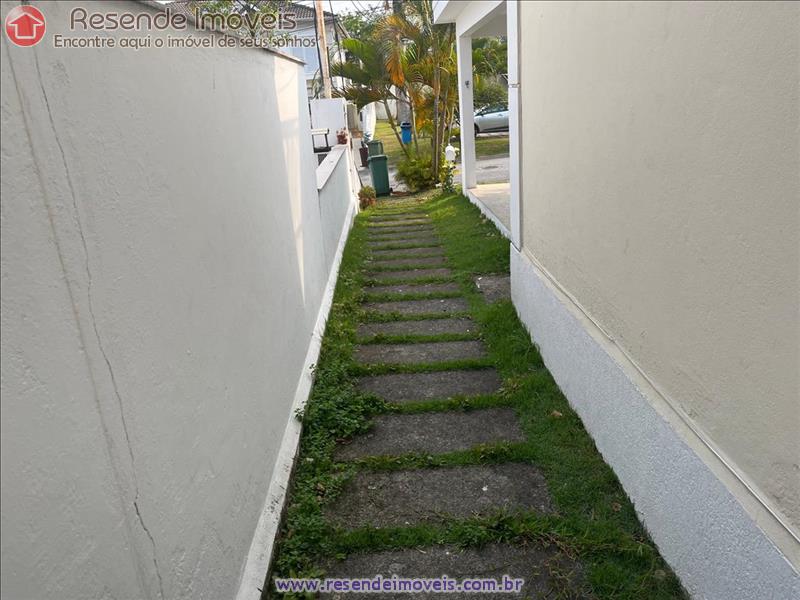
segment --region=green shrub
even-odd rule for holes
[[[490,106],[507,105],[508,101],[508,86],[490,81],[482,81],[474,87],[474,107],[477,110]]]
[[[415,192],[433,187],[437,183],[433,174],[432,160],[430,154],[412,154],[410,158],[406,158],[401,161],[398,166],[398,177],[408,188],[410,192]]]
[[[371,186],[364,186],[359,190],[358,194],[360,207],[362,210],[367,208],[375,204],[376,200],[376,194],[375,189]]]
[[[455,163],[448,162],[442,157],[439,176],[442,189],[443,192],[449,194],[455,192],[455,187],[453,179],[453,175],[455,168]]]

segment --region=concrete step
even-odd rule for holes
[[[367,231],[369,239],[380,239],[386,236],[401,234],[408,235],[418,235],[422,233],[426,233],[430,235],[436,234],[436,230],[432,225],[426,224],[413,224],[415,225],[395,226],[390,227],[384,226],[368,226]]]
[[[482,342],[477,340],[461,341],[402,344],[373,344],[356,346],[354,354],[357,362],[363,365],[378,364],[417,364],[442,362],[459,360],[480,359],[487,356]]]
[[[519,463],[371,472],[359,471],[345,486],[338,498],[324,509],[325,517],[335,525],[351,529],[365,527],[393,527],[439,521],[444,517],[465,518],[490,515],[502,511],[510,512],[533,511],[541,513],[553,513],[553,506],[545,479],[538,469],[531,465]]]
[[[368,456],[397,455],[411,453],[440,454],[468,449],[483,444],[495,444],[507,442],[525,442],[525,437],[520,427],[514,410],[510,408],[491,408],[464,412],[457,411],[434,413],[380,415],[374,418],[369,431],[356,437],[348,443],[337,447],[335,454],[336,460],[351,460]]]
[[[486,275],[475,277],[474,282],[479,291],[482,295],[487,303],[492,303],[501,300],[510,299],[511,295],[510,284],[510,276],[506,274],[500,275]]]
[[[388,402],[399,403],[408,403],[448,399],[458,396],[469,397],[496,393],[503,383],[495,369],[482,369],[480,370],[457,370],[420,373],[391,373],[359,378],[357,386],[361,391],[374,394]]]
[[[392,212],[385,212],[371,215],[368,220],[369,223],[380,223],[390,221],[399,221],[427,219],[429,214],[425,211],[421,211]]]
[[[441,293],[456,293],[461,291],[460,285],[454,282],[448,282],[444,283],[408,284],[399,284],[379,286],[365,287],[364,292],[371,295],[384,294],[418,294]]]
[[[428,335],[451,334],[463,334],[476,333],[478,329],[477,325],[470,318],[451,318],[385,322],[381,323],[362,323],[357,326],[357,335],[359,339],[366,339],[381,335]]]
[[[374,235],[368,235],[367,242],[368,245],[375,245],[405,243],[410,244],[415,243],[419,240],[432,240],[439,244],[439,239],[435,232],[429,229],[423,229],[410,232],[397,232],[388,234]]]
[[[469,310],[469,306],[466,300],[462,298],[441,298],[437,299],[409,300],[404,300],[384,302],[367,302],[361,305],[363,310],[374,313],[396,313],[401,315],[446,314],[450,314],[460,312],[465,312]]]
[[[444,256],[444,250],[439,246],[433,246],[429,247],[424,247],[401,249],[391,249],[381,250],[375,249],[371,250],[371,256],[376,259],[391,260],[419,256]]]
[[[365,263],[366,268],[388,268],[405,267],[428,266],[434,267],[446,264],[446,258],[442,256],[428,258],[414,257],[396,258],[391,260],[385,259],[380,259],[366,260]]]
[[[432,268],[428,269],[411,269],[399,271],[376,271],[372,272],[368,271],[365,273],[365,277],[378,282],[385,281],[410,281],[427,278],[438,277],[452,277],[454,273],[448,268]]]
[[[523,598],[558,599],[590,599],[593,595],[583,590],[585,580],[584,569],[579,562],[559,552],[555,545],[544,546],[533,541],[521,545],[494,543],[477,548],[462,548],[448,545],[353,554],[340,561],[332,560],[321,566],[329,578],[358,578],[371,579],[379,575],[385,580],[419,578],[430,579],[439,578],[444,574],[458,582],[476,577],[502,580],[504,575],[525,582],[514,591],[468,593],[463,591],[426,593],[392,592],[324,594],[320,597],[332,600],[368,599],[399,600],[420,600],[433,598],[445,600],[472,598],[479,600],[514,600]]]
[[[422,217],[416,217],[418,218],[395,219],[389,219],[377,221],[372,220],[368,222],[368,228],[371,232],[385,228],[406,227],[420,225],[432,225],[432,221],[430,219]]]
[[[397,246],[405,246],[427,248],[437,248],[441,246],[438,238],[432,237],[421,237],[419,238],[412,238],[393,240],[389,240],[367,241],[367,248],[371,251],[389,250],[408,249],[406,248],[400,248]]]

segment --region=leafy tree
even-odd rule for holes
[[[473,39],[472,50],[472,55],[473,69],[476,75],[481,76],[487,76],[496,78],[502,76],[507,75],[507,40],[503,37],[488,37]]]
[[[474,105],[476,109],[481,109],[489,106],[508,105],[508,86],[500,83],[483,79],[476,79],[474,86]]]
[[[393,89],[393,83],[386,70],[385,66],[387,59],[383,46],[374,39],[369,39],[365,41],[353,38],[342,40],[342,45],[353,60],[334,63],[331,68],[332,75],[344,78],[347,82],[343,91],[337,91],[337,95],[344,97],[355,104],[359,110],[364,106],[373,102],[379,102],[383,104],[387,112],[389,123],[406,156],[410,156],[408,150],[402,142],[396,121],[393,117],[388,103],[390,99],[396,99]]]
[[[455,31],[452,24],[434,25],[431,0],[410,0],[401,4],[401,10],[385,17],[377,26],[375,34],[385,50],[385,66],[390,79],[394,85],[405,90],[412,107],[412,126],[415,151],[419,155],[418,132],[423,129],[431,134],[432,177],[437,180],[445,139],[445,132],[451,128],[457,100],[457,64],[455,46]]]
[[[363,12],[347,13],[337,16],[340,22],[351,37],[360,40],[367,40],[373,37],[374,32],[377,25],[384,15],[381,11],[375,11],[373,12]]]
[[[388,105],[389,99],[408,98],[411,108],[412,137],[414,150],[413,158],[406,145],[400,143],[408,161],[429,155],[432,182],[438,180],[442,153],[451,130],[458,99],[457,66],[455,46],[455,31],[453,25],[434,25],[431,0],[409,0],[398,5],[391,14],[381,16],[375,23],[358,23],[366,34],[364,38],[346,40],[343,45],[353,60],[335,64],[332,69],[332,74],[351,80],[341,94],[356,104],[359,108],[371,102],[382,102],[386,108],[390,124],[399,142],[400,136]],[[430,152],[420,152],[419,136],[423,133],[430,137]]]

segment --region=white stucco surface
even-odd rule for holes
[[[785,556],[750,517],[739,502],[698,453],[680,434],[681,424],[664,417],[652,406],[653,397],[657,395],[607,337],[561,292],[525,253],[511,248],[512,299],[552,375],[580,417],[606,461],[611,465],[664,558],[668,561],[693,599],[712,600],[796,599],[800,597],[800,577]]]
[[[329,129],[329,134],[328,139],[331,146],[337,144],[337,131],[347,128],[346,100],[343,98],[318,98],[309,101],[311,116],[311,124],[313,129]]]
[[[274,466],[307,365],[310,344],[336,258],[336,249],[353,200],[349,188],[319,204],[302,65],[264,51],[247,49],[54,50],[48,37],[64,32],[71,3],[35,3],[47,15],[48,39],[33,49],[2,44],[2,498],[2,591],[7,598],[234,598],[273,474]],[[139,2],[94,3],[94,10],[144,10]],[[3,15],[16,3],[2,2]]]
[[[753,493],[736,491],[738,497],[787,552],[797,557],[800,526],[800,345],[798,315],[800,256],[800,77],[800,3],[642,2],[638,3],[520,2],[522,100],[523,246],[606,332],[715,449],[719,457]]]

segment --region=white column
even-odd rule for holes
[[[457,48],[459,89],[461,153],[462,185],[465,195],[467,189],[476,187],[474,121],[473,93],[472,48],[472,39],[468,36],[458,36]]]
[[[522,212],[521,147],[521,132],[519,62],[519,41],[518,34],[519,12],[520,8],[518,2],[510,0],[507,4],[507,37],[508,49],[507,54],[508,66],[509,100],[509,172],[510,196],[510,222],[511,241],[515,248],[519,250],[522,242],[521,235]]]

